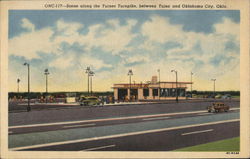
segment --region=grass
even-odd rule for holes
[[[239,137],[234,137],[236,138],[225,139],[227,140],[222,140],[214,142],[209,142],[211,143],[204,144],[188,147],[183,148],[174,150],[175,151],[239,151],[240,149],[240,141]]]

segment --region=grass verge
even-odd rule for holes
[[[183,148],[174,150],[175,151],[239,151],[240,149],[240,138],[238,137],[234,137],[236,138],[225,139],[227,140],[222,140],[214,142],[209,142],[211,143],[204,144],[188,147]]]

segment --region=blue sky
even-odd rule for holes
[[[169,71],[174,68],[179,72],[179,81],[190,81],[190,71],[194,72],[194,89],[203,90],[212,90],[212,85],[211,78],[216,78],[218,85],[217,90],[239,90],[239,67],[240,57],[239,39],[240,15],[239,11],[232,10],[216,11],[194,11],[188,10],[184,11],[172,10],[155,10],[150,11],[142,10],[129,11],[107,10],[102,11],[88,10],[61,11],[37,10],[13,10],[9,12],[9,84],[10,91],[16,91],[16,79],[20,78],[23,91],[25,91],[27,78],[26,76],[27,70],[22,64],[25,62],[29,62],[31,66],[32,91],[44,91],[45,79],[43,72],[45,68],[48,68],[51,74],[49,75],[50,91],[87,91],[87,77],[83,70],[89,65],[96,74],[93,78],[94,90],[98,91],[111,90],[112,83],[124,83],[128,81],[127,72],[130,68],[134,71],[133,80],[136,82],[145,82],[151,79],[151,75],[157,75],[157,69],[161,69],[161,81],[174,81],[175,75]]]

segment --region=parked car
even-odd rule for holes
[[[224,104],[223,102],[215,102],[217,103],[213,103],[212,106],[208,106],[207,108],[208,112],[216,112],[214,113],[221,112],[225,112],[229,111],[229,106]]]
[[[218,99],[222,97],[222,96],[223,95],[219,94],[214,97],[217,99]]]
[[[231,99],[232,98],[230,94],[225,94],[227,95],[224,95],[220,98],[225,99]]]
[[[80,97],[79,102],[81,106],[89,106],[100,105],[101,104],[101,100],[96,97]]]

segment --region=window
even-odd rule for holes
[[[158,89],[153,89],[153,96],[158,96]]]
[[[143,96],[149,96],[149,89],[143,89]]]

